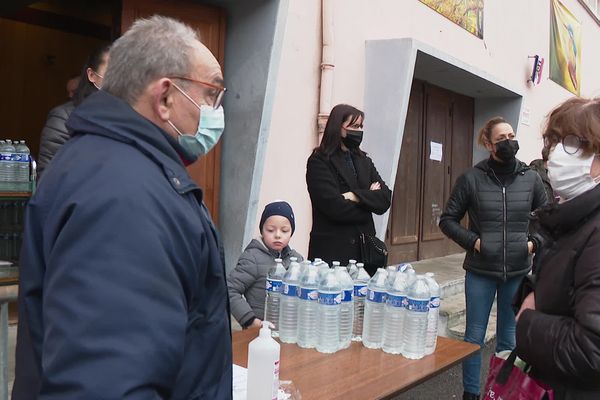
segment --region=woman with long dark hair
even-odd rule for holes
[[[361,261],[359,237],[361,233],[375,235],[372,213],[380,215],[387,211],[391,203],[391,191],[379,175],[372,161],[360,147],[363,135],[364,113],[351,105],[340,104],[333,108],[328,119],[321,143],[308,159],[306,177],[308,189],[312,204],[312,218],[313,222],[310,238],[308,258],[320,258],[329,263],[339,261],[344,265],[351,259]]]
[[[66,122],[74,108],[78,106],[85,98],[101,88],[103,77],[108,65],[109,46],[105,46],[96,50],[89,55],[80,73],[79,83],[75,92],[71,100],[52,109],[49,113],[44,127],[41,133],[39,156],[37,162],[37,173],[39,178],[56,153],[60,148],[70,137],[66,127]]]

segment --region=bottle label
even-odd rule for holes
[[[388,294],[387,297],[386,303],[391,306],[394,307],[406,307],[407,302],[405,296],[401,296],[393,295]]]
[[[328,305],[337,305],[341,304],[342,297],[342,293],[341,292],[337,293],[323,293],[319,292],[318,295],[318,302],[319,304]]]
[[[313,301],[318,300],[318,291],[317,289],[305,288],[299,288],[301,289],[297,292],[299,293],[299,298],[302,300],[308,300]]]
[[[297,292],[298,286],[296,285],[292,285],[284,283],[283,285],[283,289],[282,293],[285,295],[289,296],[293,296],[297,297]]]
[[[349,302],[353,301],[353,290],[344,290],[343,293],[342,302]]]
[[[377,303],[385,303],[387,294],[386,292],[374,291],[368,289],[368,293],[367,298],[370,301]]]
[[[19,162],[28,163],[29,161],[30,156],[28,154],[20,153],[13,153],[12,156],[12,161]]]
[[[0,161],[11,161],[12,159],[12,153],[1,153],[0,156]]]
[[[432,308],[439,308],[440,306],[440,297],[432,297],[430,300],[429,307]]]
[[[267,278],[266,283],[266,291],[271,292],[277,292],[281,293],[282,282],[281,280],[271,279]]]
[[[277,400],[278,398],[279,382],[279,377],[280,361],[278,360],[274,362],[273,377],[272,398],[272,400]]]
[[[408,311],[419,312],[428,312],[429,308],[429,300],[417,300],[408,298],[407,305],[406,307]]]
[[[367,285],[365,284],[362,284],[358,285],[354,285],[354,296],[357,297],[366,297],[368,292]]]

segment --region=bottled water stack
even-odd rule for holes
[[[316,347],[317,340],[318,306],[318,290],[319,286],[318,273],[318,269],[316,265],[309,264],[302,275],[300,281],[299,301],[298,312],[298,334],[297,345],[303,348],[312,348]]]
[[[364,317],[364,323],[362,337],[363,345],[368,348],[377,349],[381,347],[383,339],[383,332],[386,292],[386,287],[387,271],[382,268],[378,268],[376,273],[370,280],[368,286],[368,292],[365,304]]]
[[[340,308],[342,296],[342,290],[334,270],[328,270],[319,284],[318,297],[318,338],[316,347],[317,351],[324,353],[335,353],[339,348],[339,326]]]
[[[297,343],[298,325],[298,288],[300,277],[301,267],[296,258],[292,256],[290,265],[283,278],[282,284],[282,290],[280,302],[279,327],[279,336],[282,343]]]
[[[427,355],[432,354],[435,350],[437,342],[440,299],[440,289],[439,284],[435,281],[433,273],[426,273],[425,275],[430,291],[430,300],[428,316],[426,341],[425,346],[425,354]]]
[[[352,341],[362,341],[363,322],[364,316],[365,301],[368,291],[367,287],[370,277],[364,268],[364,263],[358,263],[356,276],[354,279],[354,297],[353,301],[354,305],[354,317]]]
[[[430,291],[428,283],[424,276],[418,276],[409,287],[407,294],[407,302],[406,313],[404,322],[402,355],[407,358],[412,359],[417,359],[422,358],[425,354],[425,343],[427,331],[429,303],[430,301]]]
[[[353,329],[354,309],[353,297],[354,283],[348,272],[346,267],[336,266],[335,271],[342,290],[342,299],[340,307],[340,320],[339,324],[340,328],[339,330],[340,340],[339,348],[344,349],[349,347],[351,343]]]
[[[286,272],[285,268],[282,263],[282,260],[278,258],[279,259],[275,259],[275,266],[271,268],[267,276],[266,283],[265,315],[264,321],[265,320],[273,324],[273,328],[271,332],[273,337],[279,337],[279,332],[278,327],[279,321],[280,301],[282,285],[282,279]]]
[[[405,314],[408,274],[401,272],[397,272],[393,283],[388,288],[385,309],[385,316],[382,348],[384,352],[392,354],[401,354],[403,343],[403,331]]]

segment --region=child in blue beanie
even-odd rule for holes
[[[232,315],[240,324],[244,328],[255,326],[259,327],[264,315],[265,291],[266,278],[269,270],[273,267],[275,258],[281,258],[285,267],[289,266],[291,257],[296,257],[299,263],[304,258],[298,253],[290,248],[288,244],[295,230],[295,217],[291,207],[286,201],[276,201],[266,205],[260,220],[259,227],[261,238],[252,240],[241,255],[236,266],[230,273],[227,280]]]

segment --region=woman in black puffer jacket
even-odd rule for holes
[[[464,340],[482,346],[493,301],[497,294],[497,342],[496,351],[511,350],[515,347],[515,319],[511,305],[513,297],[522,278],[531,269],[531,255],[535,249],[535,243],[529,236],[529,213],[547,202],[542,180],[537,173],[515,158],[518,147],[512,127],[503,118],[497,117],[487,122],[479,134],[479,141],[490,153],[490,157],[468,170],[458,178],[440,221],[439,225],[443,233],[467,250],[463,266],[466,271],[465,288],[467,326]],[[464,399],[479,399],[481,356],[479,352],[463,362],[463,373]],[[466,212],[469,217],[469,229],[459,224]]]
[[[519,313],[516,334],[518,355],[532,366],[532,375],[548,384],[555,390],[555,400],[600,400],[600,184],[600,99],[590,100],[573,97],[555,109],[550,115],[544,137],[546,147],[550,150],[548,165],[549,178],[554,190],[560,196],[559,204],[552,204],[536,212],[534,221],[544,239],[543,244],[535,259],[535,291],[526,297]]]
[[[108,57],[109,47],[105,46],[91,53],[81,71],[79,83],[72,100],[53,108],[49,113],[40,137],[40,145],[39,156],[37,162],[37,174],[39,179],[45,169],[61,146],[70,138],[70,134],[67,130],[66,123],[72,111],[88,96],[96,91],[101,87],[104,74],[108,65]]]

